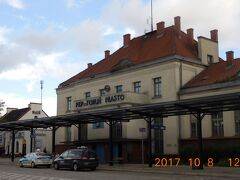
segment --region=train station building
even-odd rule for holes
[[[219,57],[218,30],[209,30],[209,37],[198,36],[195,40],[193,28],[182,30],[180,17],[176,16],[172,26],[166,27],[164,22],[157,23],[154,31],[132,38],[130,34],[124,34],[122,45],[116,52],[105,51],[103,59],[95,64],[89,62],[86,69],[60,84],[57,89],[57,116],[95,112],[120,108],[130,109],[138,106],[201,98],[205,98],[216,95],[223,96],[239,92],[240,88],[240,61],[234,57],[234,51],[227,51],[225,61]],[[190,113],[183,115],[166,116],[166,112],[153,118],[151,132],[152,139],[151,143],[152,153],[157,155],[187,153],[192,152],[197,142],[197,137],[199,128],[196,116]],[[210,113],[206,113],[202,120],[202,136],[205,150],[213,152],[217,149],[224,153],[232,149],[240,149],[240,112],[237,105],[230,111],[217,111],[223,106],[213,105]],[[79,145],[88,145],[96,151],[102,163],[109,161],[109,127],[108,120],[112,118],[109,113],[106,120],[106,115],[102,115],[101,121],[90,123],[81,124],[81,132],[77,126],[59,127],[56,132],[56,152],[60,153],[64,150]],[[124,162],[137,163],[142,162],[142,148],[144,152],[144,159],[147,159],[148,149],[147,144],[148,128],[146,119],[140,119],[132,121],[121,119],[112,126],[113,150],[113,158],[121,158]],[[189,112],[196,112],[194,108],[188,107]],[[172,109],[167,109],[170,115]],[[222,143],[227,145],[222,147]],[[97,119],[101,118],[98,114]],[[205,107],[197,107],[203,109]]]

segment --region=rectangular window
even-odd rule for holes
[[[212,116],[212,135],[217,137],[221,136],[220,137],[224,136],[224,132],[223,121],[223,113],[221,112],[217,112],[219,113],[214,113]]]
[[[97,122],[95,123],[94,123],[92,128],[94,129],[103,128],[104,128],[104,122]]]
[[[3,138],[1,134],[0,135],[0,146],[3,142]]]
[[[71,111],[72,107],[71,108],[72,104],[72,100],[71,96],[66,98],[67,100],[67,112],[70,111]]]
[[[153,79],[154,83],[154,95],[155,97],[160,96],[161,96],[161,77],[158,77]]]
[[[89,92],[85,92],[85,97],[86,99],[91,97],[91,93]]]
[[[194,115],[190,115],[190,119],[191,129],[191,138],[196,138],[197,136],[197,120],[195,116]]]
[[[155,148],[155,152],[158,152],[159,154],[163,154],[164,146],[163,141],[163,137],[164,133],[163,135],[164,130],[158,129],[154,129],[154,140]],[[163,118],[161,117],[157,117],[155,118],[154,119],[154,125],[161,126],[163,126]]]
[[[207,55],[207,58],[208,64],[212,64],[213,62],[213,56],[211,55]]]
[[[134,87],[134,92],[136,93],[140,93],[141,91],[141,81],[137,81],[139,82],[135,82],[133,83]]]
[[[123,138],[122,137],[122,123],[121,122],[117,122],[113,127],[112,132],[114,140],[115,139]]]
[[[66,127],[65,130],[65,140],[68,142],[72,141],[71,140],[71,127]]]
[[[116,88],[116,93],[120,93],[123,92],[123,86],[122,85],[118,85],[114,87]]]
[[[100,96],[104,96],[106,93],[105,94],[105,89],[101,89],[99,90]]]
[[[235,113],[235,133],[238,137],[240,134],[240,110],[236,110]]]

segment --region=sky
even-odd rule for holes
[[[40,80],[44,80],[43,89],[43,109],[49,116],[56,115],[57,102],[56,89],[60,83],[66,80],[72,76],[87,68],[87,63],[95,63],[104,58],[104,50],[115,51],[122,46],[122,36],[127,33],[130,33],[132,38],[141,35],[150,30],[150,0],[43,0],[39,1],[27,0],[0,0],[0,98],[6,103],[6,107],[11,107],[22,108],[27,107],[30,102],[41,102]],[[186,32],[186,29],[193,28],[195,40],[199,36],[210,37],[210,30],[218,29],[219,33],[219,54],[221,58],[225,59],[225,51],[234,50],[235,57],[240,57],[240,48],[239,44],[240,40],[239,32],[240,28],[240,0],[203,0],[153,0],[153,19],[154,29],[156,29],[156,22],[165,21],[165,26],[169,26],[174,25],[174,16],[181,16],[181,23],[182,31]]]

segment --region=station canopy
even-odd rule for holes
[[[3,123],[0,124],[0,131],[23,130],[28,130],[31,128],[38,128],[61,127],[75,125],[80,124],[84,124],[100,122],[104,122],[115,121],[124,122],[135,119],[142,119],[160,117],[164,117],[181,115],[196,114],[196,113],[211,114],[221,111],[225,111],[240,110],[240,93],[232,93],[230,94],[226,94],[195,98],[165,102],[140,105],[110,109],[100,110],[94,110],[87,112],[76,112],[69,114],[42,118],[34,119],[21,120]]]

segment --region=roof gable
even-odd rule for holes
[[[217,83],[221,83],[225,82],[230,81],[240,80],[240,59],[236,59],[231,62],[230,64],[228,61],[221,61],[217,63],[215,63],[211,65],[205,69],[194,78],[185,84],[183,88],[187,88],[196,87],[213,84]]]

